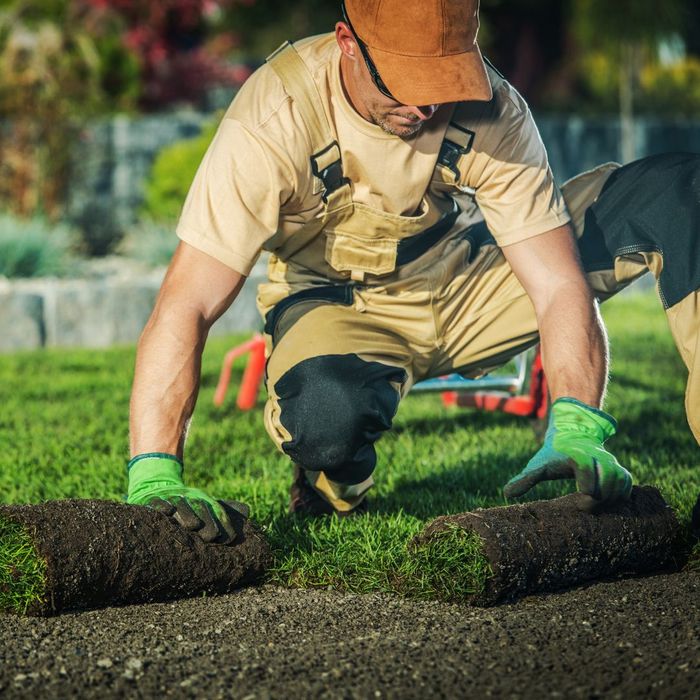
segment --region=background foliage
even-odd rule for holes
[[[185,105],[208,109],[216,90],[222,90],[226,100],[280,42],[330,30],[340,17],[339,0],[27,0],[0,0],[0,207],[22,216],[41,215],[55,220],[63,216],[67,184],[71,181],[73,145],[84,136],[85,125],[92,119],[120,112],[158,111]],[[700,115],[700,4],[695,0],[618,0],[482,0],[480,43],[484,51],[536,109],[566,111],[584,115],[619,114],[623,124],[623,161],[633,158],[634,116],[641,113],[697,119]],[[157,166],[145,209],[157,216],[172,217],[177,189],[163,166]],[[163,156],[173,162],[185,154]],[[193,156],[195,145],[182,146]],[[98,252],[110,250],[109,240]]]
[[[151,218],[166,221],[175,221],[178,217],[191,183],[217,128],[217,121],[213,120],[197,137],[180,141],[162,149],[155,160],[151,172],[150,178],[146,184],[144,202],[144,213]]]
[[[79,113],[98,106],[107,110],[142,108],[155,109],[178,102],[197,102],[208,88],[217,84],[238,85],[280,42],[330,30],[340,17],[339,0],[298,0],[292,3],[281,0],[0,0],[3,30],[0,36],[0,48],[16,47],[20,37],[35,66],[61,57],[61,76],[71,81],[64,97]],[[602,52],[616,66],[624,62],[624,52],[632,46],[640,50],[640,67],[667,61],[675,62],[700,54],[700,6],[693,0],[667,0],[663,3],[646,0],[620,0],[612,4],[604,0],[482,0],[480,41],[486,52],[533,104],[555,102],[557,95],[597,99],[595,92],[586,96],[587,79],[586,56]],[[679,53],[672,59],[659,53],[660,46],[674,41]],[[29,34],[46,36],[49,31],[58,39],[38,41],[36,36],[31,49],[26,48]],[[61,56],[54,51],[58,41],[63,49]]]

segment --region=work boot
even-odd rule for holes
[[[289,513],[296,513],[313,516],[331,515],[335,514],[339,517],[346,517],[366,513],[368,508],[366,499],[360,502],[356,507],[349,511],[340,511],[336,509],[317,492],[308,482],[303,469],[294,464],[293,479],[290,491]]]
[[[700,540],[700,495],[699,493],[697,501],[693,509],[691,517],[691,531],[693,535],[696,539]]]

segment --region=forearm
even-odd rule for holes
[[[192,313],[167,313],[156,308],[139,341],[130,406],[130,450],[132,456],[148,452],[162,452],[175,454],[182,459],[187,426],[194,410],[200,382],[201,360],[207,329],[202,320]]]
[[[235,299],[245,280],[244,276],[185,243],[179,243],[160,292],[153,312],[139,341],[130,408],[130,448],[132,456],[149,452],[165,452],[182,458],[187,427],[195,406],[200,381],[201,357],[208,332],[211,326]]]
[[[585,285],[570,283],[557,291],[538,317],[544,368],[552,400],[565,396],[575,398],[589,405],[600,408],[605,394],[608,371],[608,347],[604,324],[601,319],[597,303]]]

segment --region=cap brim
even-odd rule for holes
[[[424,57],[404,56],[368,47],[372,58],[382,79],[393,96],[403,104],[419,106],[464,101],[487,101],[492,99],[493,94],[491,85],[479,47],[475,44],[473,49],[467,52],[453,55],[436,57]]]

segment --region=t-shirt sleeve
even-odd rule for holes
[[[199,167],[186,198],[176,231],[180,239],[244,275],[249,274],[259,255],[263,244],[277,232],[281,204],[290,196],[291,176],[279,149],[275,148],[240,122],[227,116],[223,119],[215,136]]]
[[[481,143],[474,141],[480,152],[477,157],[481,165],[475,169],[476,176],[472,184],[476,192],[476,199],[489,229],[500,246],[507,246],[546,232],[567,223],[570,219],[563,197],[553,178],[544,145],[527,104],[512,87],[507,86],[505,96],[501,96],[502,110],[486,129]]]

